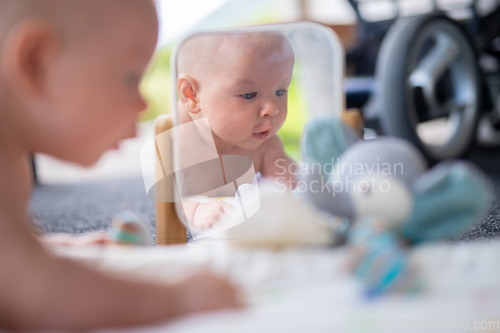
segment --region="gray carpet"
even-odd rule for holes
[[[141,175],[128,178],[80,184],[64,185],[48,185],[40,184],[35,187],[31,207],[35,228],[42,233],[62,233],[79,234],[91,231],[108,229],[113,215],[124,210],[129,210],[141,216],[150,223],[154,231],[155,219],[154,202],[147,198]],[[490,238],[500,236],[500,169],[495,168],[487,170],[495,190],[495,198],[489,211],[470,229],[455,240],[473,240]]]
[[[109,228],[112,217],[117,213],[126,210],[132,211],[150,223],[154,231],[155,219],[155,203],[147,198],[142,177],[139,175],[134,177],[76,184],[47,185],[41,184],[35,186],[31,206],[31,211],[35,229],[41,233],[62,233],[79,234],[91,231],[104,230]]]
[[[473,240],[486,239],[500,236],[500,175],[497,173],[488,173],[494,187],[495,197],[489,209],[484,216],[479,219],[473,226],[462,235],[456,238],[455,240]]]

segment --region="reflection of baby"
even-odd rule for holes
[[[286,36],[278,33],[264,32],[258,33],[208,35],[200,36],[190,39],[181,47],[178,57],[178,72],[179,114],[180,124],[206,117],[210,126],[218,155],[243,155],[252,159],[256,173],[260,172],[264,177],[283,177],[281,166],[293,166],[293,160],[285,154],[282,141],[276,134],[286,120],[288,91],[292,76],[294,61],[294,52]],[[189,201],[182,202],[187,221],[196,227],[207,228],[213,225],[231,206],[219,199],[201,204]],[[294,185],[292,172],[287,168],[288,173],[284,175],[292,188]],[[275,163],[280,160],[279,166]]]

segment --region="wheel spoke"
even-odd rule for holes
[[[466,103],[461,103],[455,99],[451,99],[444,103],[440,109],[442,111],[441,116],[452,115],[450,114],[456,113],[460,114],[466,107]]]
[[[431,119],[441,117],[449,113],[448,110],[443,110],[436,99],[434,92],[439,79],[454,60],[460,54],[460,48],[457,42],[449,36],[443,33],[438,33],[436,36],[436,43],[428,52],[412,72],[409,78],[409,84],[411,88],[421,87],[425,101],[429,109],[429,115]]]
[[[462,116],[461,111],[460,109],[456,109],[451,112],[450,113],[448,119],[449,126],[451,133],[456,133],[459,128],[463,117]]]

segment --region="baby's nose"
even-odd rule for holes
[[[273,101],[267,101],[269,102],[265,103],[261,110],[260,115],[262,117],[266,117],[266,116],[270,117],[275,116],[279,113],[279,110],[275,102]]]

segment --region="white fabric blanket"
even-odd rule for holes
[[[187,245],[150,248],[91,248],[83,249],[58,248],[59,255],[69,256],[105,271],[118,271],[133,277],[166,281],[178,278],[194,269],[207,268],[228,277],[241,288],[241,296],[248,305],[245,310],[215,312],[192,316],[155,326],[130,329],[125,332],[181,332],[185,333],[232,332],[392,332],[408,330],[413,332],[428,331],[454,331],[467,328],[470,332],[500,331],[500,249],[500,241],[454,244],[431,244],[412,249],[411,260],[419,267],[423,277],[423,292],[409,295],[393,295],[370,300],[363,297],[360,286],[345,270],[348,254],[345,248],[289,248],[282,250],[257,249],[234,247],[219,239],[209,238]]]

